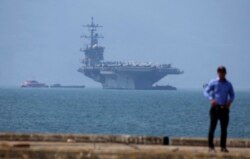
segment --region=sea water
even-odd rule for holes
[[[202,89],[198,90],[159,91],[155,90],[111,90],[94,88],[78,89],[50,88],[0,88],[0,132],[18,132],[41,133],[71,133],[94,134],[121,134],[144,135],[205,137],[207,137],[209,122],[209,111],[210,107],[209,102],[203,95]],[[250,91],[236,91],[236,98],[230,110],[230,122],[228,132],[229,137],[241,138],[250,137]],[[216,133],[219,137],[220,126],[218,122]]]

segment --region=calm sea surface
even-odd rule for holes
[[[42,133],[46,132],[53,133],[83,133],[106,134],[136,134],[149,135],[184,136],[203,137],[207,136],[209,120],[208,112],[210,107],[206,98],[203,97],[202,90],[155,91],[119,90],[114,90],[92,89],[88,88],[84,89],[32,89],[10,88],[0,88],[0,132],[37,132]],[[229,137],[250,137],[250,91],[237,91],[236,99],[231,109],[230,115]],[[217,132],[218,137],[220,128],[218,124]]]

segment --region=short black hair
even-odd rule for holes
[[[222,72],[227,73],[226,67],[224,66],[220,66],[217,68],[217,72]]]

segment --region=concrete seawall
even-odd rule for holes
[[[230,153],[220,153],[218,148],[218,153],[208,153],[207,147],[207,140],[204,138],[175,138],[152,136],[115,135],[93,135],[71,134],[27,134],[5,133],[0,133],[0,159],[9,158],[13,158],[31,159],[36,158],[53,159],[78,159],[93,158],[106,159],[110,158],[117,159],[123,158],[144,159],[167,158],[171,159],[182,158],[232,158],[250,158],[250,139],[228,139],[228,147],[230,147]],[[218,146],[219,142],[217,139],[214,143]]]

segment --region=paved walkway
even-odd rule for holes
[[[218,152],[216,153],[209,153],[207,147],[196,146],[192,146],[154,145],[144,145],[116,143],[76,143],[72,140],[68,140],[67,142],[43,142],[21,141],[0,141],[0,159],[9,158],[35,159],[39,158],[48,159],[83,159],[87,158],[96,159],[130,159],[128,158],[137,159],[165,159],[194,158],[198,159],[209,158],[241,158],[239,159],[250,158],[250,148],[229,148],[230,153],[223,153],[219,152],[219,148],[217,148]]]

